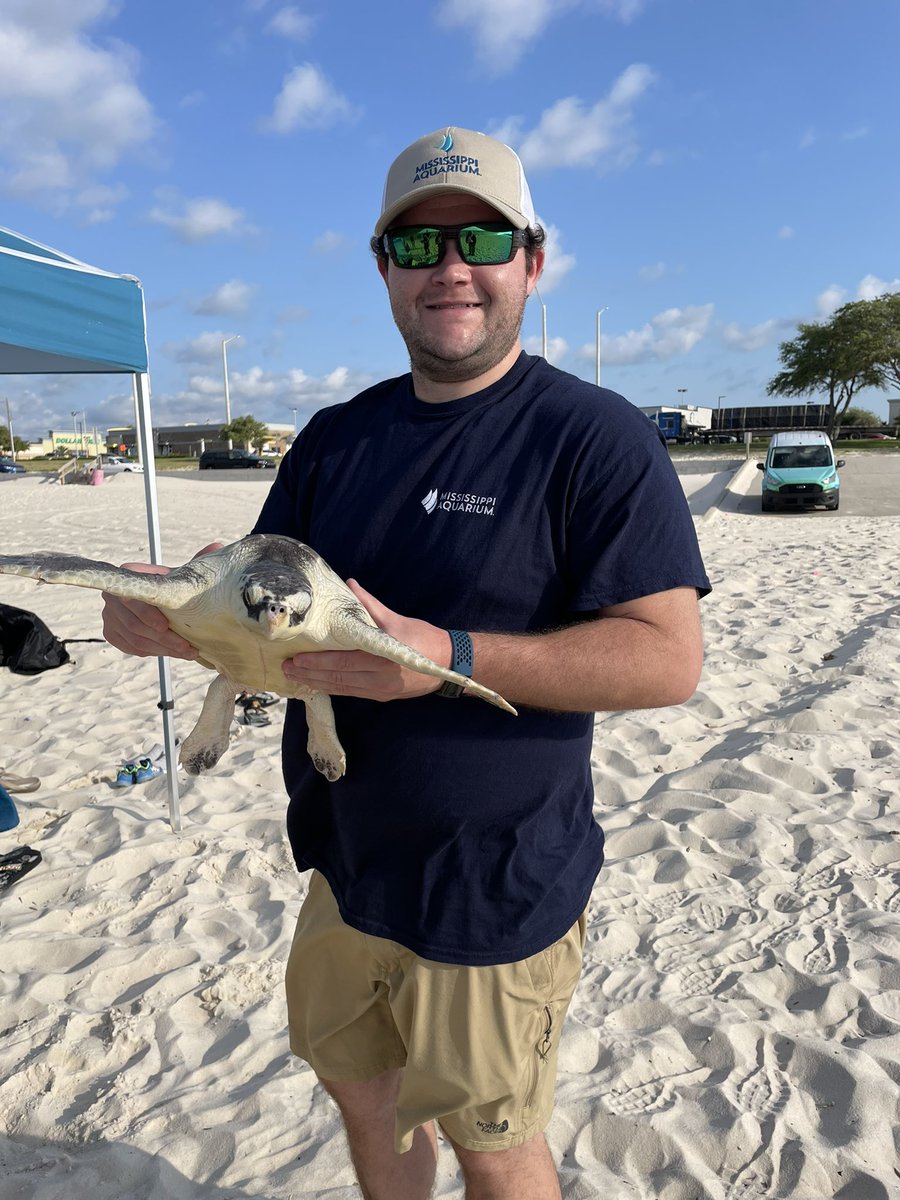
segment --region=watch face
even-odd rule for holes
[[[445,681],[435,694],[445,697],[452,698],[456,698],[462,695],[465,690],[464,686],[449,681]]]

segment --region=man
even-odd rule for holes
[[[329,785],[308,762],[303,704],[288,703],[283,746],[290,840],[299,869],[313,871],[288,964],[287,989],[292,1049],[309,1062],[341,1110],[363,1194],[373,1200],[425,1200],[434,1182],[437,1120],[460,1161],[469,1199],[553,1200],[561,1191],[542,1131],[550,1118],[560,1029],[580,972],[585,908],[602,860],[602,835],[592,817],[592,712],[678,704],[694,693],[702,657],[697,597],[709,588],[684,498],[657,429],[630,404],[521,352],[523,308],[543,269],[544,252],[522,167],[513,150],[481,134],[452,127],[417,140],[390,167],[373,245],[397,325],[408,347],[412,372],[315,414],[282,465],[254,531],[292,535],[316,548],[349,581],[380,626],[441,664],[469,672],[519,707],[518,717],[453,696],[453,688],[359,651],[301,654],[283,664],[286,677],[331,693],[348,760],[347,776]],[[152,608],[109,600],[106,630],[110,642],[131,652],[195,656]]]

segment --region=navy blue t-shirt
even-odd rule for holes
[[[523,353],[503,380],[469,397],[436,405],[416,400],[409,375],[379,384],[346,403],[316,412],[284,460],[253,532],[290,535],[315,548],[342,578],[353,576],[388,607],[446,628],[523,633],[559,628],[603,607],[681,586],[709,589],[685,498],[656,426],[620,395],[594,387]],[[288,702],[283,741],[284,776],[289,795],[288,832],[298,869],[318,868],[329,882],[345,922],[364,932],[395,940],[425,958],[471,966],[528,958],[561,937],[583,911],[603,860],[603,836],[594,819],[590,761],[593,715],[521,709],[516,717],[476,700],[429,696],[386,703],[333,696],[336,725],[348,759],[345,777],[329,784],[308,759],[304,704]]]

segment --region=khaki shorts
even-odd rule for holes
[[[389,1070],[403,1068],[396,1114],[395,1147],[399,1153],[411,1148],[414,1129],[435,1118],[455,1143],[472,1150],[504,1149],[520,1145],[545,1129],[552,1113],[557,1054],[562,1023],[581,972],[585,925],[583,916],[559,942],[523,961],[496,966],[456,966],[423,959],[395,942],[359,932],[343,923],[327,882],[315,871],[299,916],[286,974],[291,1051],[308,1062],[319,1078],[338,1082],[367,1080]]]

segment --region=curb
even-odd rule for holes
[[[755,459],[748,459],[734,471],[717,498],[696,520],[702,522],[708,520],[712,514],[724,511],[734,511],[733,507],[725,504],[732,496],[748,494],[746,488],[748,481],[754,477],[757,469]]]

